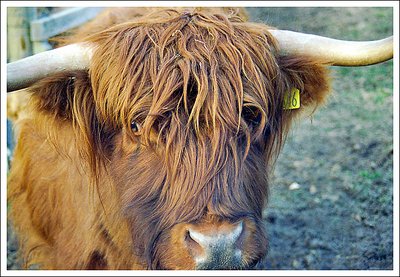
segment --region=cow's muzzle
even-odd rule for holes
[[[193,226],[188,229],[185,235],[185,243],[196,264],[196,269],[233,269],[241,266],[243,258],[243,242],[246,235],[244,228],[243,220],[235,224],[230,224],[212,231],[202,230],[201,226]]]

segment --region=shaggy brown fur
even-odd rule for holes
[[[267,245],[262,220],[268,188],[268,177],[294,116],[309,106],[313,109],[322,103],[328,90],[327,72],[322,62],[299,56],[279,56],[277,43],[264,25],[245,22],[244,10],[234,13],[221,9],[157,10],[149,15],[136,17],[145,10],[121,9],[115,17],[108,11],[72,37],[71,41],[88,41],[96,46],[90,70],[57,74],[40,81],[30,88],[32,95],[29,118],[20,119],[18,141],[9,179],[10,216],[20,238],[22,256],[26,266],[35,263],[46,269],[143,269],[147,268],[190,269],[194,267],[193,260],[181,241],[186,224],[200,224],[210,227],[244,219],[249,235],[243,246],[244,260],[237,268],[249,268],[265,257]],[[300,89],[302,107],[298,110],[283,110],[283,96],[293,87]],[[136,122],[141,129],[131,129],[131,122]]]

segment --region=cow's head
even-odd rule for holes
[[[104,165],[112,178],[120,198],[121,211],[129,223],[135,254],[142,257],[151,268],[182,269],[229,269],[252,268],[263,260],[268,248],[262,221],[262,215],[268,191],[268,175],[287,133],[291,120],[302,110],[312,110],[322,103],[329,87],[326,66],[332,64],[362,64],[346,57],[333,58],[328,50],[315,49],[308,52],[307,36],[292,40],[292,34],[282,31],[271,30],[264,25],[242,22],[239,17],[198,13],[179,13],[168,11],[136,21],[119,25],[88,38],[83,45],[90,45],[89,72],[71,73],[72,78],[65,79],[72,100],[68,102],[71,116],[87,144],[86,155],[96,171]],[[286,109],[285,99],[294,88],[300,92],[300,109]],[[51,99],[42,100],[41,107],[53,109]],[[316,41],[322,38],[312,37]]]

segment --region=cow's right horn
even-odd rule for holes
[[[353,41],[339,40],[315,35],[283,30],[269,30],[279,43],[282,54],[297,54],[310,56],[321,60],[336,66],[362,66],[376,64],[393,58],[393,37],[389,37],[381,40],[371,41]]]
[[[39,53],[29,57],[13,62],[7,64],[7,92],[13,91],[25,88],[31,85],[37,81],[49,75],[59,72],[75,70],[87,69],[89,65],[92,54],[92,48],[86,44],[79,43],[81,44],[73,44],[47,51]]]

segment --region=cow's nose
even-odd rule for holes
[[[221,228],[205,231],[197,226],[193,226],[187,229],[185,240],[187,246],[190,254],[192,255],[196,265],[196,269],[235,269],[241,264],[242,256],[242,246],[244,234],[244,225],[242,221],[234,224],[225,225]]]

